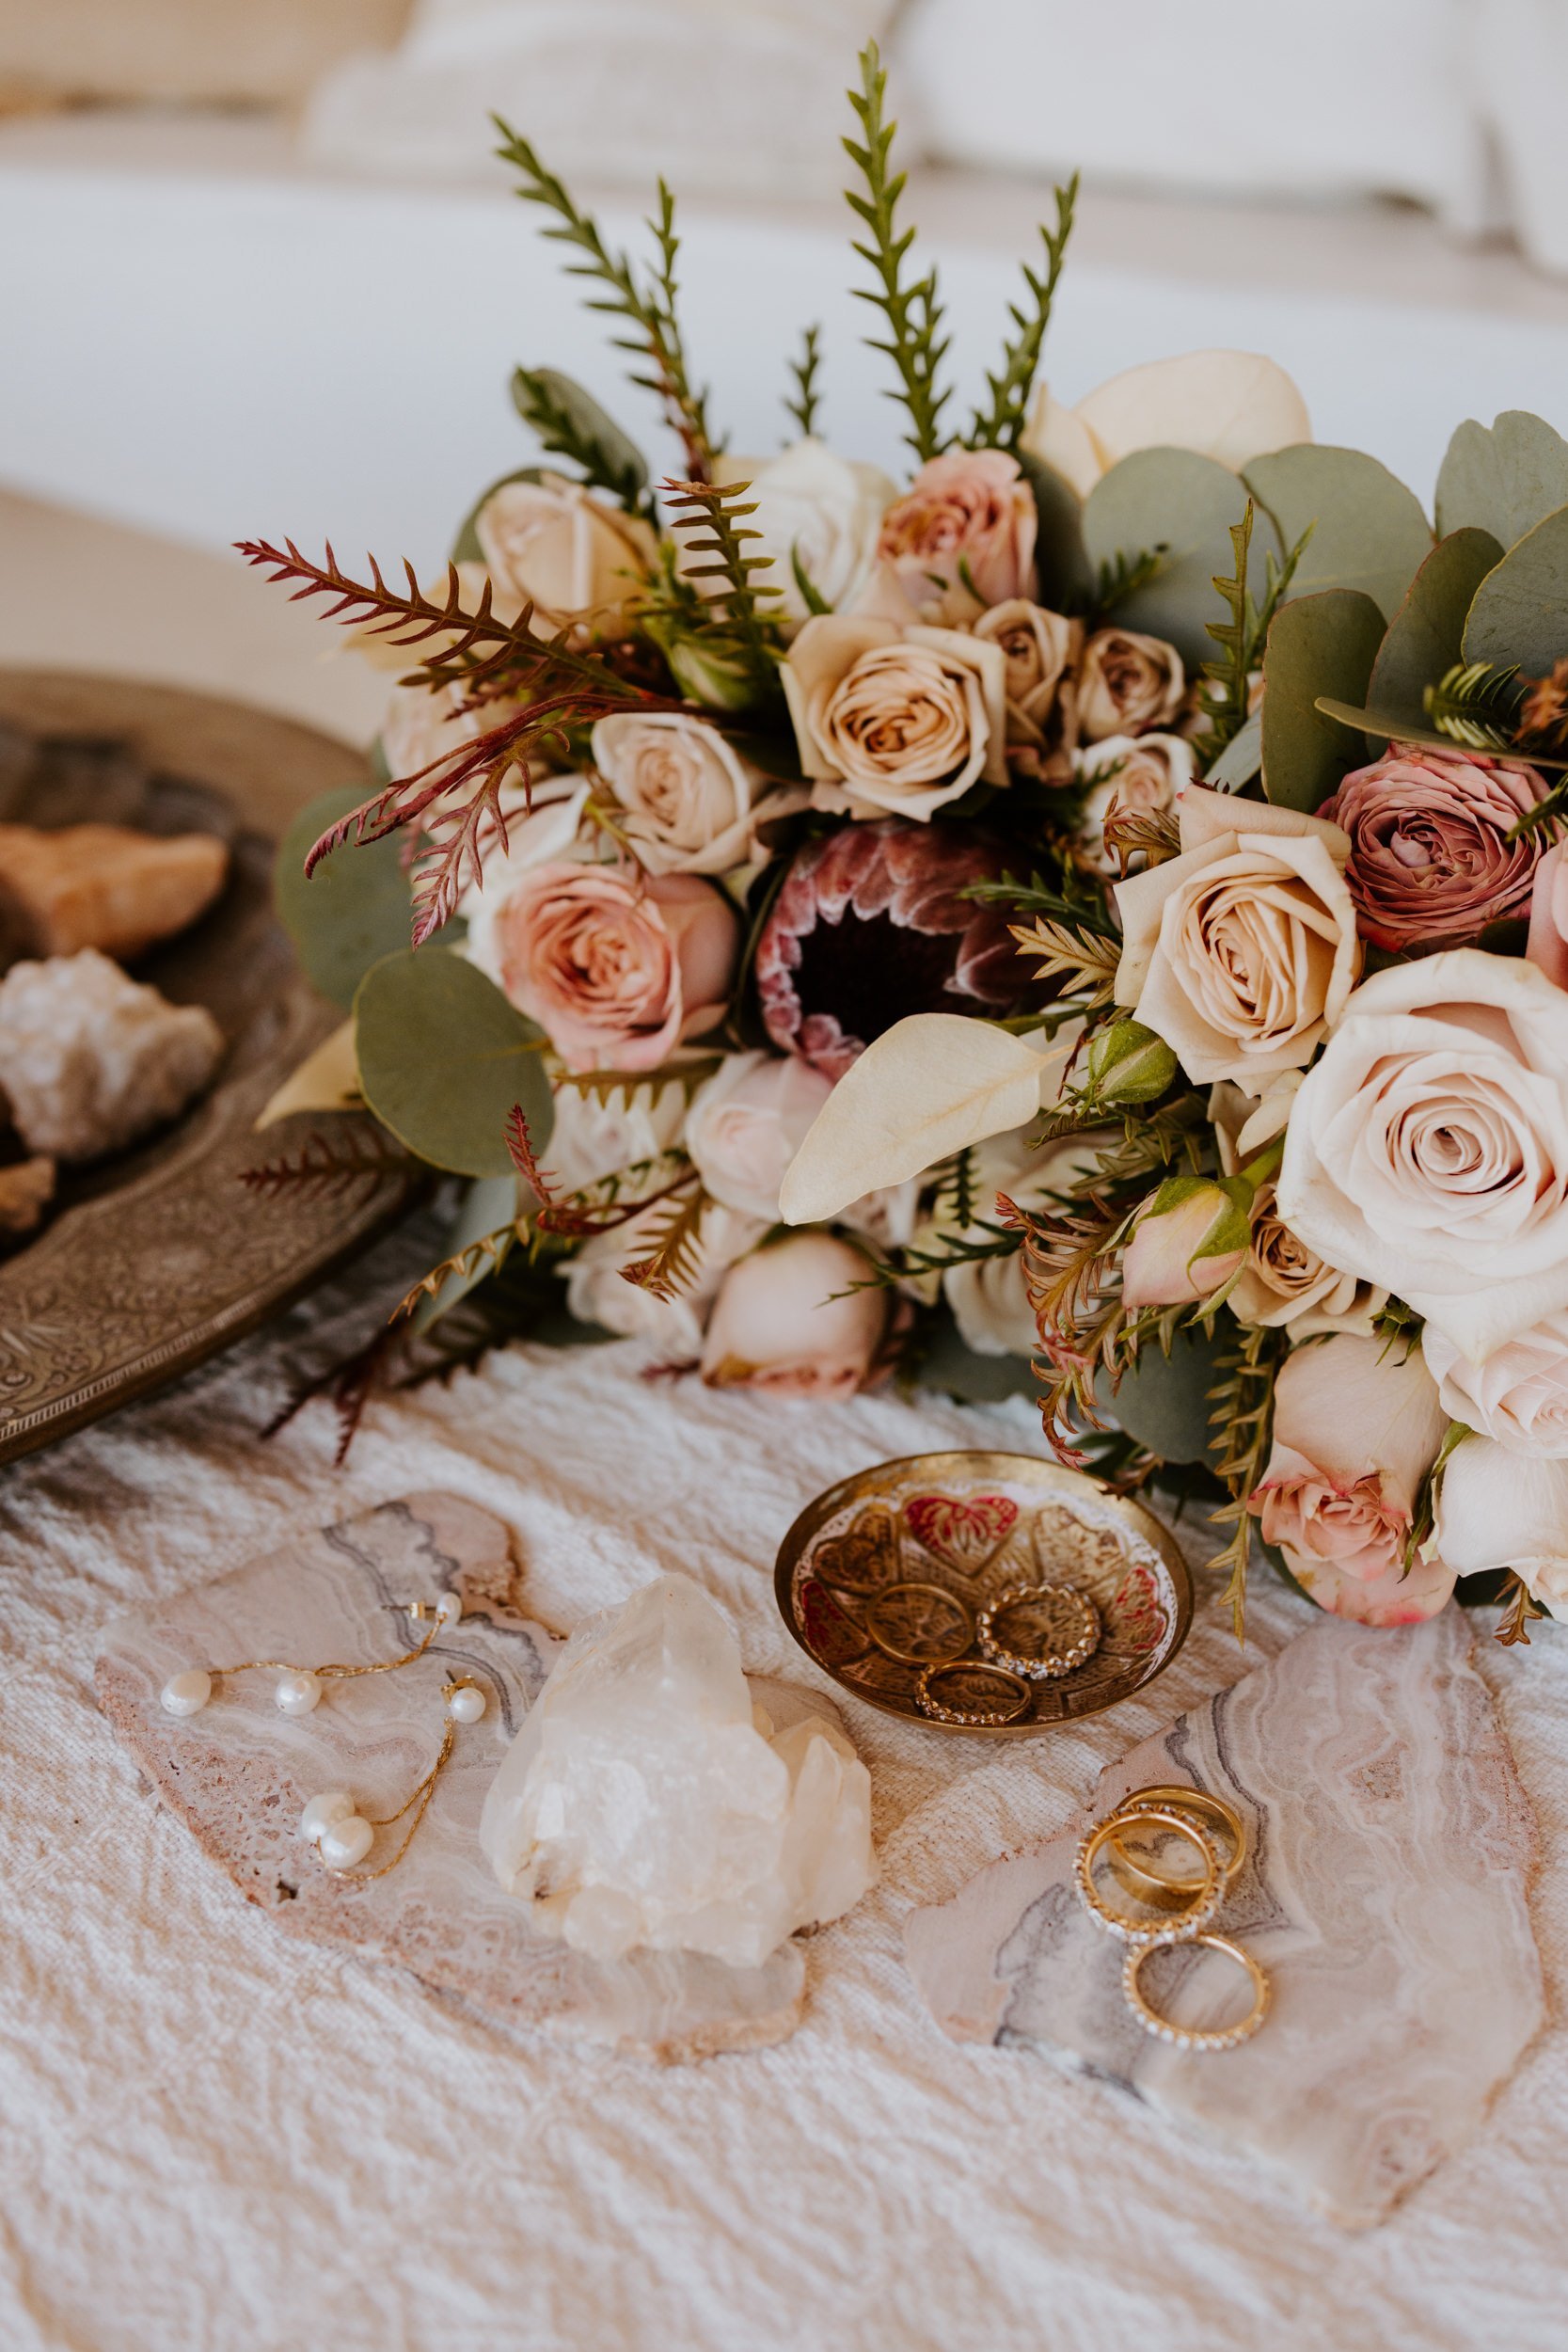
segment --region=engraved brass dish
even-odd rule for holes
[[[272,907],[273,844],[297,808],[325,789],[372,780],[364,755],[306,726],[216,697],[96,675],[0,669],[0,818],[49,827],[99,819],[150,832],[215,831],[231,846],[231,876],[220,899],[198,923],[133,966],[174,1001],[205,1004],[223,1028],[229,1048],[214,1088],[171,1126],[116,1158],[63,1174],[57,1207],[40,1235],[0,1261],[0,1464],[34,1450],[172,1379],[253,1328],[382,1232],[411,1199],[406,1181],[393,1173],[344,1191],[261,1198],[241,1190],[241,1170],[295,1149],[312,1128],[330,1136],[363,1123],[352,1114],[293,1119],[256,1137],[254,1118],[283,1081],[343,1017],[307,984]]]
[[[927,1729],[991,1738],[1027,1737],[1101,1711],[1143,1690],[1170,1661],[1187,1636],[1193,1609],[1190,1572],[1170,1534],[1143,1504],[1112,1493],[1093,1478],[1030,1455],[977,1450],[930,1454],[887,1462],[841,1481],[808,1504],[786,1534],[778,1555],[774,1589],[784,1620],[801,1649],[847,1694]],[[995,1603],[1003,1593],[1036,1582],[1069,1586],[1091,1600],[1103,1622],[1101,1641],[1084,1663],[1059,1677],[1031,1683],[1028,1709],[1011,1723],[970,1725],[939,1721],[922,1709],[916,1695],[922,1666],[917,1657],[894,1655],[876,1629],[890,1613],[898,1618],[897,1651],[950,1654],[952,1626]],[[930,1594],[931,1626],[919,1624],[920,1594]],[[878,1596],[895,1596],[879,1617]]]

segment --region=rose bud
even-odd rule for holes
[[[761,931],[754,970],[768,1036],[781,1051],[800,1056],[836,1081],[872,1040],[907,1015],[926,1011],[992,1013],[1013,1009],[1029,1000],[1031,987],[1003,911],[961,897],[968,884],[997,877],[1004,862],[1000,849],[972,830],[902,819],[852,824],[808,844],[796,857]]]
[[[867,1279],[868,1261],[856,1248],[824,1232],[797,1233],[738,1261],[725,1275],[713,1309],[703,1348],[702,1376],[709,1386],[740,1385],[823,1400],[847,1397],[864,1385],[879,1366],[889,1320],[890,1294],[878,1288],[853,1288]]]
[[[1156,1100],[1167,1089],[1179,1068],[1174,1051],[1154,1032],[1132,1018],[1123,1017],[1095,1037],[1086,1053],[1087,1092],[1096,1105],[1119,1106]]]
[[[1185,691],[1185,673],[1180,654],[1164,640],[1120,628],[1104,628],[1092,634],[1084,649],[1077,679],[1077,718],[1080,734],[1088,743],[1117,735],[1132,736],[1166,726],[1179,710]]]
[[[1190,1177],[1166,1178],[1133,1231],[1123,1256],[1123,1304],[1135,1309],[1197,1302],[1227,1282],[1244,1261],[1250,1233],[1248,1212],[1253,1188],[1245,1180]]]

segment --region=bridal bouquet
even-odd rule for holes
[[[640,447],[580,387],[546,368],[518,368],[513,396],[542,454],[479,498],[435,587],[254,542],[243,550],[397,666],[372,798],[309,810],[281,855],[279,900],[310,974],[352,1016],[277,1107],[366,1105],[410,1160],[469,1179],[449,1254],[404,1305],[425,1324],[482,1283],[523,1322],[551,1289],[581,1327],[641,1335],[708,1380],[836,1397],[900,1366],[967,1395],[1036,1381],[1057,1452],[1130,1485],[1179,1463],[1225,1488],[1237,1623],[1252,1534],[1325,1608],[1381,1624],[1431,1614],[1466,1574],[1513,1575],[1513,1634],[1541,1609],[1568,1613],[1568,443],[1533,417],[1461,426],[1441,471],[1435,519],[1372,457],[1312,444],[1300,395],[1268,360],[1213,351],[1132,370],[1069,409],[1037,378],[1076,192],[1061,188],[982,395],[960,423],[936,274],[914,265],[874,48],[853,92],[856,250],[913,464],[900,484],[820,437],[823,351],[813,328],[793,369],[792,437],[778,455],[730,455],[693,376],[679,321],[673,200],[661,186],[647,263],[616,251],[520,135],[501,148],[657,407],[679,460],[657,486]],[[331,1176],[335,1146],[316,1138],[270,1175]]]

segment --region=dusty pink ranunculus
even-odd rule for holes
[[[1527,953],[1528,960],[1560,988],[1568,989],[1568,859],[1563,843],[1560,841],[1539,861],[1532,879]]]
[[[921,618],[946,624],[971,619],[982,611],[1010,599],[1034,597],[1036,579],[1034,558],[1037,516],[1034,496],[1016,457],[1003,451],[953,451],[927,461],[908,490],[883,515],[878,548],[878,565],[894,580]]]
[[[1436,1456],[1447,1422],[1435,1384],[1419,1352],[1389,1350],[1378,1339],[1339,1335],[1292,1350],[1275,1382],[1272,1453],[1262,1479],[1249,1501],[1266,1541],[1281,1546],[1294,1573],[1299,1560],[1370,1585],[1399,1572],[1421,1480]]]
[[[495,917],[492,951],[509,1001],[540,1024],[569,1070],[657,1068],[678,1041],[704,1033],[720,1019],[734,971],[738,937],[738,918],[718,889],[689,875],[645,877],[635,869],[553,861],[525,873]]]
[[[964,887],[1000,872],[1002,852],[973,829],[894,819],[874,823],[853,822],[805,846],[794,860],[760,935],[754,969],[764,1023],[776,1048],[801,1057],[835,1081],[873,1040],[904,1016],[925,1010],[994,1012],[1015,1007],[1028,994],[1026,977],[1003,912],[959,896]]]
[[[1509,831],[1548,788],[1534,769],[1504,765],[1481,754],[1393,743],[1381,758],[1347,775],[1318,814],[1348,834],[1352,847],[1345,875],[1365,940],[1396,950],[1473,942],[1486,923],[1526,913],[1544,845],[1539,835],[1509,841]]]
[[[867,1279],[868,1260],[851,1245],[825,1232],[807,1231],[752,1253],[730,1267],[718,1293],[704,1342],[701,1375],[710,1386],[745,1386],[823,1400],[847,1397],[864,1385],[877,1370],[888,1327],[889,1293],[851,1287]]]

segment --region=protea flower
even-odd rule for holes
[[[1006,911],[960,896],[970,883],[997,877],[1005,864],[999,846],[970,829],[893,819],[851,823],[805,846],[794,861],[762,930],[754,965],[764,1022],[772,1042],[837,1080],[871,1041],[905,1015],[932,1010],[991,1014],[1018,1008],[1033,994],[1027,970],[1009,933]]]

